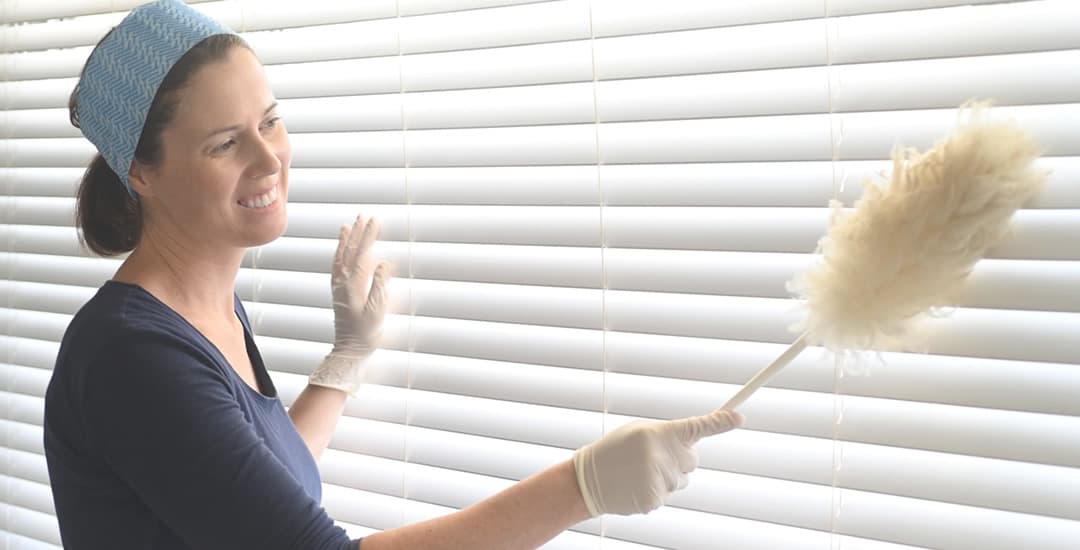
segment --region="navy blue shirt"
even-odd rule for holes
[[[349,539],[320,506],[321,486],[317,465],[289,418],[257,350],[243,305],[234,294],[235,312],[244,327],[246,346],[261,392],[248,387],[215,346],[181,316],[141,287],[109,280],[74,317],[63,338],[45,400],[44,442],[50,480],[63,543],[66,550],[98,549],[209,550],[221,549],[298,550],[356,550],[359,541]]]

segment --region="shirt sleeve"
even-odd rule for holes
[[[265,550],[341,550],[358,548],[310,496],[256,434],[232,394],[226,376],[199,348],[170,335],[147,332],[132,339],[112,343],[88,368],[82,406],[88,433],[111,468],[127,483],[155,515],[191,547],[208,550],[246,548]]]

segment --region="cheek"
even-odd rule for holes
[[[202,161],[203,162],[193,162],[185,172],[184,177],[173,190],[175,200],[194,210],[214,210],[220,208],[220,202],[231,202],[235,191],[235,182],[239,180],[242,172],[232,164],[226,163]]]

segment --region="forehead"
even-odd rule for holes
[[[273,94],[265,75],[262,65],[250,51],[242,47],[235,47],[224,58],[203,66],[192,75],[184,87],[177,91],[177,107],[173,126],[182,131],[202,132],[228,125],[246,122],[251,118],[260,118],[268,105],[273,102]]]

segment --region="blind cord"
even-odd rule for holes
[[[834,98],[840,86],[838,77],[834,85],[833,49],[837,46],[832,34],[838,31],[830,12],[829,0],[823,0],[825,40],[827,103],[830,144],[831,194],[832,200],[839,200],[847,175],[842,176],[839,186],[837,179],[837,167],[839,159],[839,146],[843,140],[843,120],[836,124]],[[829,524],[830,536],[830,545],[833,550],[842,550],[842,540],[836,529],[842,507],[842,496],[839,492],[839,471],[842,466],[843,449],[840,440],[840,424],[843,419],[843,408],[840,384],[843,377],[844,357],[838,353],[833,355],[833,410],[831,432],[833,442],[832,451],[830,505],[831,511]]]
[[[413,285],[414,279],[413,254],[414,232],[411,218],[412,212],[411,193],[409,185],[409,166],[406,141],[407,133],[407,121],[404,107],[405,103],[403,76],[403,52],[401,44],[401,21],[400,0],[395,0],[395,20],[397,24],[396,36],[398,60],[397,64],[399,85],[399,115],[401,119],[401,137],[404,192],[406,201],[407,249],[408,304],[406,338],[406,370],[404,411],[404,424],[402,440],[402,470],[401,489],[402,503],[400,524],[405,525],[408,497],[406,479],[409,457],[408,438],[411,418],[410,411],[412,384],[412,364],[414,352],[413,323],[415,314],[413,310]]]
[[[596,179],[598,192],[600,243],[601,309],[601,434],[605,434],[607,430],[607,422],[608,408],[606,386],[608,370],[607,365],[607,325],[606,302],[607,286],[606,263],[606,238],[604,218],[605,206],[605,197],[600,166],[601,160],[600,149],[598,95],[597,90],[598,80],[596,68],[596,57],[595,46],[596,40],[595,29],[593,25],[593,1],[589,0],[588,7],[593,104],[594,112],[594,158],[596,165]],[[606,519],[602,515],[599,519],[599,548],[603,550],[606,527]]]

